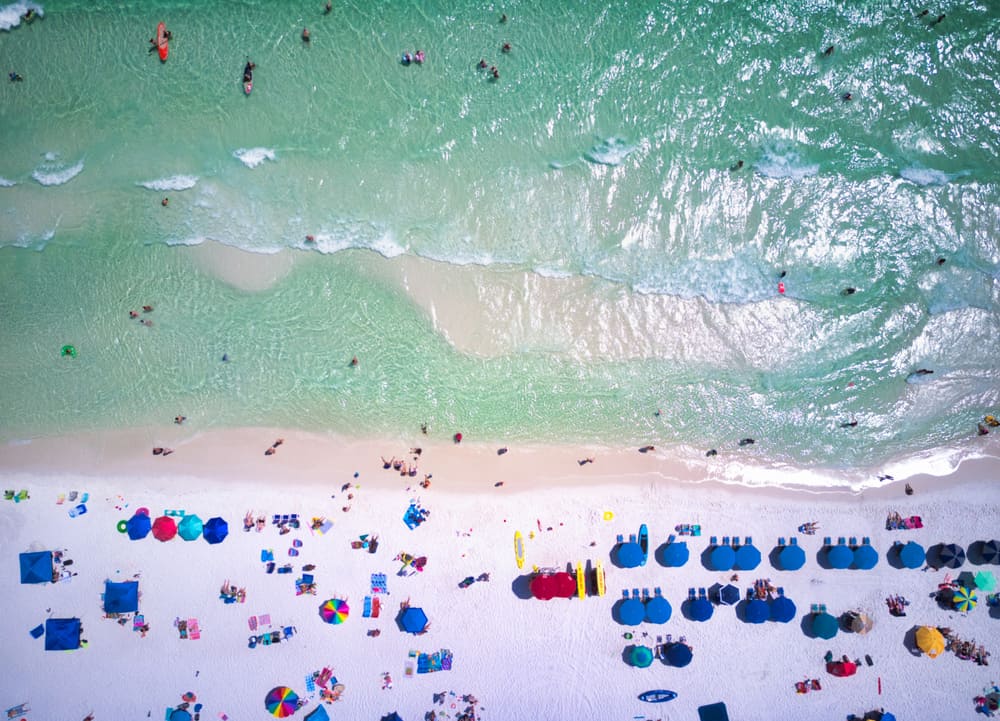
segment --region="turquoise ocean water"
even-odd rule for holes
[[[337,2],[328,16],[319,2],[66,1],[45,3],[31,25],[18,20],[25,3],[0,6],[0,68],[25,80],[0,83],[0,435],[7,439],[169,422],[179,412],[196,428],[265,425],[397,437],[428,423],[433,432],[492,441],[554,441],[731,449],[747,435],[758,442],[745,452],[769,461],[841,469],[867,468],[906,455],[968,444],[977,420],[1000,405],[1000,116],[1000,4],[958,0],[919,18],[920,5],[883,2],[647,1]],[[429,260],[436,280],[479,268],[484,291],[457,301],[496,304],[488,352],[457,343],[384,269],[408,256]],[[266,290],[244,291],[206,272],[178,248],[207,241],[300,259],[289,274]],[[160,19],[175,35],[165,65],[146,49]],[[126,316],[145,303],[156,305],[149,329]],[[248,57],[257,65],[249,98],[239,84]],[[427,62],[403,67],[400,54],[420,48]],[[500,71],[496,82],[475,66],[481,57]],[[59,357],[64,343],[76,345],[76,359]],[[553,300],[574,281],[573,299]],[[935,373],[908,379],[918,367]]]

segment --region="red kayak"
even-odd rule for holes
[[[167,59],[169,51],[168,42],[166,35],[166,27],[164,22],[160,22],[157,27],[156,38],[156,45],[161,62],[165,62]]]

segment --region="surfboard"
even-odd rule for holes
[[[514,537],[514,547],[517,566],[519,569],[523,568],[524,562],[524,550],[523,537],[520,531],[516,531]]]
[[[605,579],[605,575],[602,563],[597,561],[595,572],[596,587],[598,596],[604,596],[606,591]]]
[[[243,85],[244,91],[246,95],[247,95],[251,94],[253,87],[253,83],[251,82],[244,82]]]
[[[166,38],[166,28],[164,22],[160,22],[157,27],[156,36],[157,46],[159,57],[162,63],[166,61],[169,53],[169,49],[168,42]]]
[[[648,530],[646,524],[641,524],[639,532],[638,540],[642,553],[642,559],[640,565],[644,567],[648,556]]]
[[[638,698],[644,702],[659,703],[673,700],[677,696],[676,692],[669,690],[652,690],[641,693]]]
[[[582,599],[586,597],[586,582],[582,563],[578,562],[576,566],[577,596]]]

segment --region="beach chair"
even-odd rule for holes
[[[691,535],[698,537],[700,537],[701,533],[701,528],[700,524],[696,524],[691,527]]]
[[[669,544],[675,542],[676,538],[677,537],[673,534],[669,534],[671,535],[668,535],[667,543]]]
[[[782,597],[784,596],[784,591],[783,587],[777,587],[776,590],[777,596]]]
[[[282,628],[282,633],[285,639],[291,638],[295,633],[297,629],[293,626],[288,626]]]
[[[837,540],[838,545],[842,545],[840,546],[846,545],[846,541],[845,537],[838,537],[838,542]]]
[[[638,588],[634,588],[633,590],[632,588],[632,598],[635,599],[640,599],[640,595],[639,590]]]
[[[746,536],[744,542],[745,545],[753,545],[752,537],[748,536]]]
[[[363,602],[363,617],[368,618],[371,616],[372,597],[366,596]]]
[[[723,536],[722,541],[722,545],[725,546],[730,545],[730,537],[728,536]]]
[[[381,604],[379,596],[375,596],[372,601],[372,605],[371,618],[378,618],[380,614],[380,606]]]
[[[831,537],[824,537],[823,541],[823,545],[826,546],[830,546],[832,545],[832,541]]]
[[[786,545],[786,539],[783,537],[779,537],[778,540],[777,545],[781,547],[787,546]]]
[[[871,545],[870,539],[871,538],[866,536],[862,538],[862,545]]]
[[[797,539],[797,538],[793,536],[794,537],[790,537],[789,541],[790,545],[794,546],[798,546]]]
[[[258,625],[261,627],[266,626],[270,627],[271,623],[270,614],[261,614],[257,616],[258,621]]]
[[[700,599],[707,600],[707,589],[703,587],[698,588],[698,598]]]
[[[636,534],[629,534],[629,541],[632,543],[637,543],[637,538]]]
[[[819,604],[813,603],[810,607],[810,613],[815,614],[819,613]]]
[[[649,589],[647,588],[643,588],[642,591],[642,598],[644,601],[649,599],[650,595]]]
[[[662,592],[660,587],[654,587],[653,592],[656,597],[662,596]]]
[[[201,638],[199,623],[197,619],[188,619],[188,637],[192,640],[197,640]]]
[[[717,546],[718,544],[718,538],[715,536],[711,536],[710,539],[710,545],[713,546]]]
[[[274,554],[273,549],[262,549],[261,551],[260,558],[261,562],[266,562],[274,560]]]
[[[619,545],[620,544],[624,543],[624,535],[622,534],[617,534],[616,541]]]
[[[316,687],[315,676],[311,674],[305,676],[305,683],[306,689],[308,693],[316,693]]]
[[[732,540],[732,545],[737,547],[741,545],[740,538],[741,537],[735,536],[734,536]]]
[[[694,587],[690,587],[688,593],[688,600],[692,601],[695,600],[696,596],[696,590]]]
[[[857,542],[857,538],[855,537],[850,537],[848,543],[850,546],[855,547],[858,545]]]
[[[623,589],[622,595],[624,600],[628,600],[630,598],[630,594],[628,590],[627,589]]]

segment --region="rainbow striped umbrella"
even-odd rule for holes
[[[265,697],[265,707],[274,717],[282,718],[290,716],[296,712],[299,698],[296,693],[288,687],[280,686],[271,689]]]
[[[341,624],[348,618],[349,612],[349,607],[346,600],[335,599],[329,599],[321,604],[319,611],[320,615],[326,623],[337,624]]]
[[[963,612],[967,612],[976,606],[977,602],[977,596],[974,590],[960,585],[954,593],[953,598],[953,602],[955,609]]]

